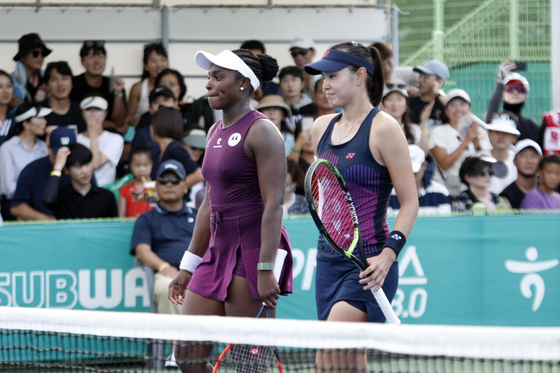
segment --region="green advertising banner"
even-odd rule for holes
[[[560,326],[560,229],[560,215],[512,215],[508,216],[485,216],[419,217],[399,259],[400,283],[392,305],[404,323],[431,324],[540,326]],[[129,221],[77,221],[46,224],[7,224],[0,229],[0,306],[65,308],[99,310],[148,312],[150,303],[143,267],[134,267],[134,257],[128,253],[134,223]],[[281,299],[277,315],[283,318],[316,319],[314,281],[318,232],[311,218],[283,220],[292,241],[294,260],[294,294]]]

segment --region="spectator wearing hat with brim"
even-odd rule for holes
[[[296,66],[301,70],[303,75],[302,77],[304,84],[302,88],[303,92],[313,93],[314,85],[314,81],[313,77],[305,72],[304,67],[312,62],[316,54],[316,49],[314,40],[308,37],[296,37],[292,42],[289,49],[290,55],[291,55]]]
[[[488,213],[498,209],[507,209],[507,205],[499,195],[492,193],[488,190],[491,183],[491,178],[494,174],[493,166],[496,162],[493,158],[485,156],[475,156],[466,158],[461,165],[459,173],[460,179],[468,188],[452,199],[452,211],[457,212],[468,212],[473,210],[473,205],[477,203],[482,203]]]
[[[475,155],[486,148],[490,148],[489,143],[485,144],[481,139],[484,131],[479,128],[479,124],[471,118],[471,101],[469,96],[464,90],[458,89],[454,89],[449,91],[446,97],[445,111],[449,119],[449,123],[434,127],[430,133],[429,148],[438,166],[434,173],[434,179],[439,182],[445,185],[449,191],[451,196],[455,196],[460,193],[463,188],[459,176],[459,170],[463,162],[467,157]]]
[[[108,103],[106,99],[97,93],[93,93],[81,101],[80,106],[82,113],[87,124],[87,130],[83,133],[78,135],[77,142],[87,147],[92,152],[92,163],[97,186],[102,187],[114,182],[116,177],[116,169],[122,154],[124,146],[124,140],[121,135],[103,130],[103,124],[107,115]]]
[[[42,199],[44,190],[51,175],[57,175],[60,179],[60,187],[69,183],[70,178],[67,174],[62,172],[63,168],[54,168],[59,149],[63,147],[76,142],[76,136],[75,131],[66,127],[61,127],[57,128],[51,127],[47,129],[47,136],[48,156],[43,157],[36,160],[27,165],[22,171],[18,179],[16,190],[12,199],[11,206],[11,213],[20,220],[50,220],[54,219],[54,212],[45,206]]]
[[[268,117],[276,126],[283,136],[286,152],[286,156],[289,156],[294,147],[295,141],[294,133],[286,123],[286,119],[292,117],[292,111],[280,95],[267,95],[261,99],[256,109]]]
[[[514,158],[515,152],[512,145],[515,144],[520,133],[517,129],[516,119],[505,112],[498,115],[495,115],[491,122],[487,125],[488,135],[492,145],[492,149],[490,154],[497,162],[501,169],[495,168],[495,174],[492,178],[492,182],[489,191],[496,194],[500,194],[505,188],[517,179],[517,170],[514,163]]]
[[[406,83],[400,80],[395,80],[385,84],[382,101],[380,108],[390,115],[400,124],[404,134],[409,144],[415,144],[422,148],[426,154],[429,152],[429,135],[428,118],[433,104],[428,104],[423,111],[421,125],[411,122],[410,117],[410,109],[408,106],[409,98]]]
[[[434,105],[429,116],[430,128],[431,126],[448,122],[446,116],[444,109],[446,100],[445,95],[441,89],[449,78],[449,68],[443,63],[436,60],[430,60],[423,65],[414,67],[413,71],[419,73],[419,95],[410,98],[409,102],[409,106],[411,110],[411,122],[420,124],[422,112],[427,105],[434,102]]]
[[[418,146],[413,144],[409,144],[409,148],[416,185],[418,191],[419,205],[419,215],[447,215],[451,214],[451,208],[449,192],[445,186],[425,176],[425,172],[428,166],[425,152]],[[388,215],[397,215],[400,209],[400,204],[394,189],[389,204]]]
[[[15,220],[15,217],[10,213],[11,201],[16,189],[19,176],[23,169],[30,163],[40,158],[47,156],[48,150],[46,143],[38,138],[45,135],[47,123],[45,117],[53,110],[42,107],[35,103],[24,103],[17,108],[15,120],[16,122],[15,135],[5,142],[0,147],[0,181],[1,207],[2,215],[4,220]]]
[[[529,139],[525,139],[515,143],[514,154],[514,164],[517,169],[517,179],[503,190],[500,195],[509,206],[514,209],[520,209],[522,201],[528,191],[537,188],[537,177],[539,164],[542,158],[542,153],[541,149],[535,141]]]
[[[500,65],[498,72],[498,77],[496,87],[494,93],[489,102],[486,120],[488,122],[492,119],[493,115],[499,111],[499,104],[503,100],[503,111],[507,111],[517,118],[517,128],[520,134],[517,140],[529,139],[536,140],[539,129],[539,126],[533,119],[522,116],[522,109],[527,101],[530,90],[530,85],[527,79],[518,73],[512,72],[516,67],[515,63],[511,63],[506,61]]]
[[[44,84],[42,68],[44,62],[44,58],[52,52],[44,43],[38,34],[34,33],[30,33],[22,36],[18,41],[18,52],[13,58],[16,63],[16,67],[12,77],[14,86],[14,99],[10,106],[16,106],[23,102],[42,101],[46,98],[47,92],[46,88]]]

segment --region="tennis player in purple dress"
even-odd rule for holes
[[[206,196],[199,210],[191,243],[183,259],[180,272],[170,285],[169,298],[174,304],[183,304],[182,313],[188,315],[206,315],[256,317],[263,302],[274,311],[280,295],[292,293],[292,258],[288,236],[282,224],[282,207],[285,189],[286,165],[284,145],[282,136],[272,121],[258,111],[252,109],[249,102],[251,94],[259,87],[261,81],[269,81],[278,73],[277,61],[268,55],[256,55],[246,50],[226,50],[216,55],[200,51],[195,56],[196,64],[209,71],[207,87],[209,104],[214,109],[223,111],[223,120],[218,121],[209,131],[202,172],[208,184]],[[272,272],[278,248],[288,251],[278,282]],[[193,352],[178,348],[176,352],[178,362]],[[191,371],[192,365],[178,363],[183,371]],[[206,370],[199,362],[198,369]],[[197,358],[205,358],[197,353]]]

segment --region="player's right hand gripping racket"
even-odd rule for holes
[[[358,218],[356,208],[351,195],[344,179],[336,167],[326,160],[318,159],[310,167],[306,175],[305,184],[305,192],[311,215],[324,238],[334,250],[345,256],[353,262],[363,271],[368,267],[360,235]],[[395,313],[382,289],[372,292],[389,324],[400,324],[400,320]]]

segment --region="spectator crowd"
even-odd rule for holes
[[[166,49],[159,43],[144,46],[142,77],[127,91],[123,78],[106,74],[107,51],[103,40],[86,40],[79,51],[83,72],[76,75],[65,60],[44,64],[44,60],[52,51],[36,33],[20,37],[14,65],[0,71],[0,206],[3,220],[38,220],[140,216],[162,204],[157,186],[161,177],[160,167],[170,161],[181,164],[185,191],[181,194],[186,207],[196,209],[200,204],[206,187],[201,169],[204,156],[206,133],[222,114],[210,107],[206,96],[186,101],[187,87],[181,72],[170,68]],[[370,45],[382,59],[384,90],[380,108],[398,122],[409,144],[420,204],[420,214],[448,214],[454,211],[466,212],[481,207],[487,212],[511,209],[560,209],[560,196],[557,192],[560,181],[560,113],[545,113],[542,126],[522,114],[530,92],[530,82],[516,71],[516,63],[504,62],[499,66],[496,84],[483,121],[472,113],[469,93],[459,87],[443,93],[451,72],[444,63],[432,59],[421,66],[394,68],[391,48],[381,42]],[[329,89],[321,78],[307,74],[303,68],[317,57],[313,39],[300,37],[294,40],[287,51],[293,59],[293,65],[281,67],[276,81],[263,84],[252,96],[252,106],[270,118],[284,139],[287,167],[284,215],[308,213],[303,191],[305,173],[315,158],[311,128],[316,117],[338,113],[337,108],[331,107],[326,94]],[[248,40],[239,47],[257,54],[265,54],[265,45],[257,40]],[[390,213],[396,213],[401,206],[394,195],[390,202]]]

